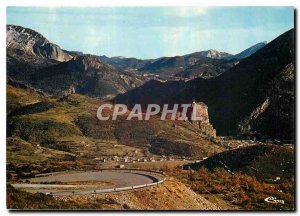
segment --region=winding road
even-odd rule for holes
[[[123,170],[119,169],[120,170],[83,171],[75,172],[76,171],[68,172],[64,172],[52,173],[34,178],[29,179],[29,183],[12,184],[14,187],[23,189],[29,192],[38,192],[55,196],[62,196],[78,194],[84,195],[85,194],[96,194],[131,190],[160,184],[164,182],[165,178],[162,173],[137,170]]]

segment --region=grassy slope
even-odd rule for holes
[[[201,135],[196,127],[187,122],[175,122],[176,126],[170,121],[99,121],[96,117],[96,113],[97,109],[102,102],[98,100],[77,94],[74,94],[61,99],[48,97],[39,94],[29,89],[22,89],[7,85],[7,111],[8,115],[7,122],[7,149],[8,163],[19,164],[34,163],[50,166],[51,163],[60,163],[56,166],[63,166],[62,164],[71,164],[86,163],[92,159],[104,155],[123,155],[134,150],[134,148],[140,148],[156,154],[175,154],[191,156],[208,156],[223,150],[223,148]],[[116,144],[122,144],[124,147],[116,148],[112,147]],[[160,140],[160,144],[153,141]],[[47,165],[45,160],[49,161]],[[57,167],[52,164],[51,167]]]

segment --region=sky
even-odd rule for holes
[[[39,32],[52,42],[69,51],[80,51],[84,53],[99,55],[134,57],[144,59],[155,58],[165,56],[173,56],[211,49],[236,54],[259,42],[272,40],[286,31],[294,27],[294,7],[288,7],[101,7],[96,8],[76,7],[7,7],[7,24],[21,25]]]

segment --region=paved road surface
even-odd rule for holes
[[[164,178],[163,176],[155,173],[142,171],[114,170],[104,170],[102,171],[72,172],[68,172],[54,173],[47,176],[29,179],[30,183],[28,184],[11,184],[15,187],[24,189],[30,192],[39,192],[47,194],[51,194],[55,196],[64,195],[80,194],[103,193],[118,191],[130,190],[138,188],[145,187],[161,183]],[[63,184],[69,182],[76,182],[76,184]],[[62,184],[56,183],[54,182],[62,182]],[[87,184],[87,182],[92,182],[92,184]],[[83,182],[81,184],[77,182]]]

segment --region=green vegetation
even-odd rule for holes
[[[82,133],[86,136],[92,137],[96,139],[109,140],[115,140],[114,130],[114,126],[112,121],[100,121],[95,117],[97,116],[87,115],[82,115],[77,118],[75,124],[81,129]]]
[[[55,107],[53,104],[47,101],[43,101],[32,104],[26,105],[14,110],[14,111],[9,114],[11,115],[23,115],[37,113],[46,111]]]
[[[31,142],[42,143],[46,145],[50,142],[52,142],[61,137],[71,136],[81,134],[76,127],[70,124],[57,122],[49,120],[36,119],[25,117],[18,117],[18,119],[14,118],[8,120],[8,129],[11,136],[18,136],[27,141]]]
[[[10,137],[8,138],[7,139],[7,161],[13,163],[29,163],[42,162],[47,160],[51,160],[52,162],[66,160],[70,160],[74,155],[70,153],[40,146],[36,144],[33,144],[24,140],[23,140],[19,137]]]

